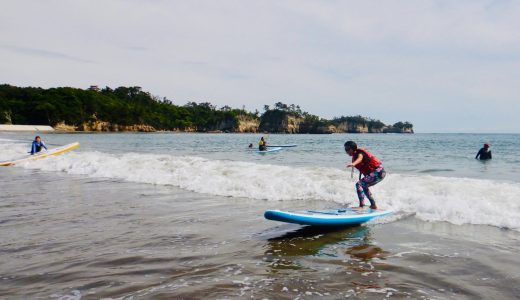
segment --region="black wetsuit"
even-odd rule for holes
[[[492,156],[491,151],[490,151],[485,148],[481,148],[477,154],[475,158],[477,159],[480,155],[480,160],[485,160],[492,159]]]

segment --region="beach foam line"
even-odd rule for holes
[[[354,187],[354,180],[347,171],[333,168],[317,167],[295,167],[223,160],[212,160],[200,157],[134,153],[116,154],[88,151],[90,152],[73,152],[49,159],[22,164],[24,168],[63,172],[97,178],[108,178],[132,182],[174,186],[194,192],[222,196],[247,198],[270,201],[278,201],[304,199],[309,200],[320,200],[332,202],[330,207],[345,205],[357,205],[357,198]],[[390,171],[384,181],[371,188],[381,209],[389,209],[414,215],[418,218],[427,221],[445,221],[455,224],[481,224],[520,230],[520,203],[517,199],[520,192],[520,183],[463,178],[442,177],[429,175],[412,175],[394,174]],[[16,149],[12,144],[8,151],[15,152],[26,148]]]
[[[38,132],[42,131],[43,132],[55,131],[53,127],[45,125],[10,125],[0,124],[0,131],[21,131]]]

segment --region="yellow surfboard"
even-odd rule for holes
[[[35,155],[31,155],[17,160],[0,162],[0,166],[10,166],[25,162],[39,159],[64,153],[76,148],[80,145],[79,142],[77,142],[66,145],[53,149],[43,152],[41,152]]]

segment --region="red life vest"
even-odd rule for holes
[[[352,162],[353,162],[358,158],[358,154],[362,154],[363,158],[361,162],[355,166],[363,175],[368,175],[373,171],[377,169],[381,164],[381,163],[377,158],[367,151],[363,149],[359,148],[358,148],[352,157]]]

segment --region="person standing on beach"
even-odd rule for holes
[[[47,150],[47,148],[43,141],[41,140],[40,136],[36,136],[34,141],[32,143],[30,154],[33,155],[37,153],[41,152],[42,148],[46,148],[44,149]]]
[[[492,159],[492,155],[490,150],[489,149],[489,143],[488,145],[487,143],[482,146],[484,147],[480,149],[475,158],[476,159],[478,159],[480,156],[480,160],[485,160]]]
[[[263,151],[267,150],[267,146],[266,141],[265,141],[263,136],[262,136],[259,142],[259,151]]]
[[[348,141],[344,144],[344,148],[347,154],[352,157],[352,162],[346,166],[360,170],[360,179],[355,185],[355,186],[359,201],[359,209],[364,208],[364,200],[366,196],[370,200],[370,209],[378,209],[372,194],[368,188],[378,183],[384,179],[386,175],[386,172],[383,167],[381,162],[378,159],[365,149],[358,148],[356,143],[352,141]],[[363,174],[363,178],[361,178],[361,174]]]

